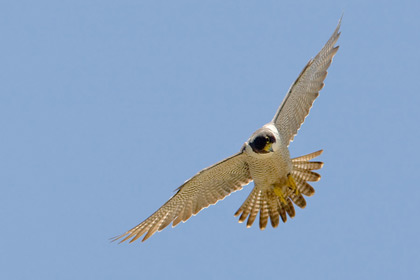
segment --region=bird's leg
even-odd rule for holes
[[[292,175],[289,173],[287,176],[287,182],[289,187],[294,191],[295,191],[296,196],[297,195],[299,195],[299,191],[297,187],[296,183]]]

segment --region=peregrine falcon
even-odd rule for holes
[[[133,242],[145,234],[143,242],[157,232],[162,230],[171,223],[173,227],[181,222],[185,222],[193,215],[223,199],[231,193],[243,189],[241,188],[254,180],[254,187],[245,201],[235,213],[241,223],[247,220],[246,227],[251,227],[259,212],[259,228],[264,230],[270,217],[272,227],[278,227],[280,217],[284,223],[289,215],[290,219],[295,216],[294,204],[301,208],[306,206],[305,196],[312,196],[315,192],[313,187],[306,182],[320,181],[320,175],[312,171],[322,168],[323,162],[310,161],[321,154],[322,150],[291,159],[288,147],[303,122],[324,84],[328,69],[339,47],[335,45],[340,35],[341,18],[338,25],[330,38],[318,54],[308,62],[296,80],[291,86],[272,120],[261,128],[254,132],[244,144],[238,153],[202,170],[184,183],[168,201],[147,219],[125,233],[112,239],[123,242],[129,239]]]

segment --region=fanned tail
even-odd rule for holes
[[[239,209],[236,211],[235,216],[239,216],[239,222],[242,223],[248,218],[246,225],[251,227],[256,218],[257,214],[260,213],[259,227],[263,230],[266,226],[270,217],[272,227],[277,227],[279,223],[279,216],[283,222],[287,222],[287,215],[292,218],[296,215],[293,203],[302,209],[306,206],[306,202],[303,196],[312,196],[315,192],[314,188],[306,182],[309,181],[316,181],[320,180],[320,175],[312,171],[322,168],[323,163],[318,161],[309,161],[323,153],[322,149],[313,153],[292,159],[292,171],[288,178],[286,191],[284,194],[281,187],[270,189],[265,189],[255,186],[248,197]]]

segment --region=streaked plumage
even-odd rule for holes
[[[265,229],[269,218],[273,227],[278,226],[280,219],[285,223],[288,216],[292,218],[295,214],[294,204],[301,208],[306,207],[306,202],[303,196],[312,196],[315,191],[306,181],[316,181],[320,180],[320,175],[312,171],[322,168],[323,162],[309,161],[321,154],[322,150],[306,155],[292,159],[290,157],[288,147],[303,122],[324,84],[328,69],[338,49],[335,45],[339,37],[340,21],[331,37],[315,58],[310,60],[291,87],[271,122],[265,125],[254,133],[243,146],[240,152],[214,165],[202,170],[179,187],[175,195],[147,219],[132,229],[114,239],[123,242],[129,239],[133,242],[145,234],[143,241],[147,239],[156,232],[162,230],[171,223],[175,227],[179,222],[184,222],[204,208],[217,202],[233,192],[254,181],[254,187],[249,196],[234,215],[239,217],[239,222],[247,221],[247,227],[251,226],[260,212],[259,225],[261,229]]]

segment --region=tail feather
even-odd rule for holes
[[[321,177],[318,173],[312,172],[313,171],[297,168],[294,167],[292,173],[295,176],[293,177],[298,177],[303,180],[306,181],[313,181],[311,182],[319,181]]]
[[[261,206],[262,199],[261,198],[261,192],[262,191],[258,190],[258,193],[256,197],[256,201],[253,203],[253,207],[249,215],[247,222],[247,227],[251,227],[256,218],[256,217],[260,210]]]
[[[279,198],[271,192],[271,195],[267,195],[267,199],[268,207],[270,218],[271,224],[273,228],[277,227],[279,224]]]
[[[293,203],[297,205],[297,206],[301,208],[305,208],[306,204],[306,201],[303,197],[301,193],[297,194],[294,192],[292,192],[290,196],[291,200],[292,198]]]
[[[285,209],[281,204],[281,203],[278,199],[278,211],[281,218],[284,223],[287,221],[287,217]]]
[[[315,189],[309,184],[305,181],[299,178],[297,178],[295,179],[299,192],[306,196],[313,196],[315,192]]]
[[[284,207],[286,211],[289,216],[289,217],[293,218],[295,215],[295,210],[292,202],[288,197],[286,200],[287,203],[284,206]]]
[[[292,159],[292,163],[302,162],[306,162],[316,157],[317,157],[322,154],[323,150],[320,150],[309,154],[298,157]]]
[[[255,187],[253,190],[241,207],[234,215],[237,216],[242,213],[242,214],[239,219],[239,221],[240,223],[244,222],[246,218],[247,218],[253,208],[256,201],[256,198],[258,194],[258,192]]]
[[[268,215],[269,210],[268,207],[267,200],[263,200],[262,203],[260,211],[260,216],[259,225],[261,230],[265,229],[268,221],[269,213]]]
[[[293,166],[300,169],[309,170],[317,170],[322,168],[323,166],[323,162],[311,162],[307,161],[309,162],[293,162]]]

